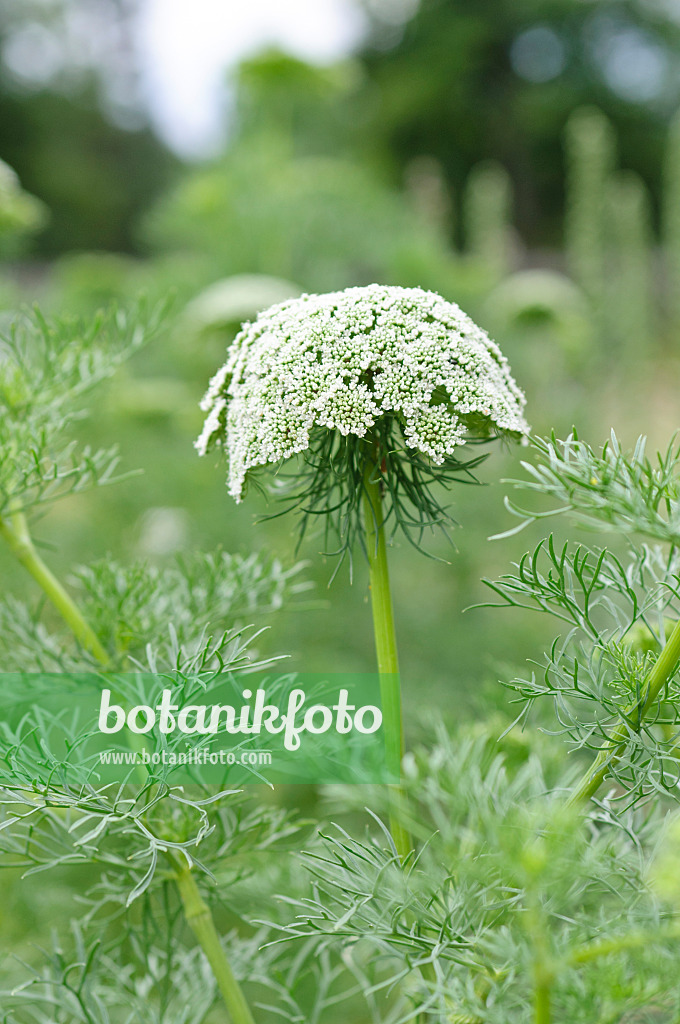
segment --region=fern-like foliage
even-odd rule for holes
[[[518,769],[509,767],[490,736],[447,736],[442,730],[434,750],[419,749],[409,757],[406,784],[409,810],[405,821],[420,839],[420,853],[401,866],[387,830],[372,813],[372,826],[362,839],[338,827],[326,834],[324,848],[306,857],[311,883],[307,896],[289,898],[292,921],[268,924],[307,957],[325,949],[358,976],[374,1021],[444,1020],[461,1024],[513,1024],[532,1019],[537,978],[543,971],[551,986],[555,1018],[582,1024],[596,1020],[623,1020],[641,1010],[671,1015],[677,1010],[680,993],[671,969],[680,939],[678,916],[655,897],[646,881],[657,825],[638,816],[613,816],[609,806],[597,807],[587,816],[565,806],[564,794],[575,774],[554,756],[544,772],[537,756],[530,753]],[[386,798],[377,792],[369,798],[378,809]]]
[[[630,803],[656,795],[677,802],[680,777],[680,686],[677,663],[671,663],[661,692],[650,701],[650,682],[655,663],[659,659],[680,616],[680,561],[676,544],[680,529],[680,452],[675,441],[653,459],[647,455],[643,437],[629,453],[622,448],[614,434],[599,451],[573,435],[564,442],[553,437],[534,441],[536,464],[524,463],[528,478],[511,482],[541,501],[545,495],[551,506],[547,511],[522,508],[513,500],[508,507],[523,520],[521,525],[560,513],[571,514],[578,522],[614,536],[616,551],[588,543],[558,545],[551,535],[522,557],[511,572],[495,581],[485,581],[498,600],[491,604],[537,610],[558,620],[562,630],[542,660],[535,659],[532,673],[508,683],[522,709],[519,717],[524,722],[536,703],[552,702],[559,732],[568,737],[575,746],[608,755],[607,774]]]
[[[582,523],[628,536],[638,534],[660,542],[675,544],[680,537],[680,449],[675,438],[653,458],[648,457],[646,439],[641,437],[631,452],[624,451],[614,432],[600,450],[579,439],[575,432],[563,441],[554,436],[532,439],[535,461],[521,463],[527,475],[524,479],[507,481],[515,488],[547,497],[550,508],[527,509],[510,499],[506,499],[507,508],[522,520],[513,533],[532,522],[566,512]]]
[[[113,480],[117,461],[115,449],[99,450],[77,446],[68,434],[73,422],[84,415],[82,398],[93,386],[111,375],[122,361],[130,357],[160,327],[164,309],[148,309],[141,303],[137,309],[128,314],[115,310],[97,315],[92,321],[83,322],[70,318],[47,321],[39,311],[17,316],[0,336],[0,516],[46,504],[62,496]]]

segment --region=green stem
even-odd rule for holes
[[[639,731],[643,720],[656,701],[660,693],[671,677],[680,659],[680,619],[673,630],[650,673],[644,698],[628,707],[624,712],[625,720],[613,732],[570,797],[567,804],[572,805],[584,802],[594,795],[605,778],[610,767],[616,763],[624,751],[630,736],[631,730]],[[636,724],[630,725],[631,717]]]
[[[209,908],[203,899],[188,865],[177,870],[176,880],[183,906],[186,920],[209,962],[233,1024],[254,1024],[253,1018],[240,986],[233,973],[223,948]]]
[[[551,985],[547,980],[537,981],[535,988],[534,999],[535,1016],[534,1014],[535,1024],[551,1024],[552,1017],[551,1004]]]
[[[551,961],[547,927],[544,911],[538,894],[530,889],[528,893],[528,902],[525,918],[533,950],[534,1012],[534,1024],[552,1024],[552,1003],[551,994],[554,981],[554,967]]]
[[[6,518],[0,518],[0,535],[5,539],[16,558],[35,580],[60,614],[82,646],[87,650],[103,665],[108,665],[110,661],[109,655],[73,600],[59,581],[41,559],[34,546],[24,514],[20,511],[14,511]]]
[[[389,769],[399,773],[404,752],[404,745],[398,660],[390,586],[382,505],[382,492],[378,467],[369,460],[364,475],[364,518],[372,610],[385,737],[387,764]],[[390,794],[397,806],[396,813],[390,813],[390,829],[399,855],[402,860],[412,851],[411,839],[399,819],[399,806],[403,804],[403,792],[399,786],[390,786]]]
[[[35,580],[60,614],[80,643],[104,666],[110,666],[110,657],[77,605],[38,554],[34,546],[25,516],[20,510],[15,510],[6,518],[0,517],[0,536],[4,537],[16,558]],[[177,883],[187,921],[204,951],[213,971],[228,1010],[234,1024],[255,1024],[223,950],[209,909],[202,899],[194,878],[187,867],[177,874]]]

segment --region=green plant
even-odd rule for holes
[[[596,310],[603,314],[605,307],[605,289],[607,277],[606,198],[609,178],[614,169],[616,155],[613,131],[605,115],[596,108],[585,108],[575,112],[569,120],[565,137],[568,173],[565,230],[566,252],[570,270],[575,280],[591,299]]]
[[[0,253],[5,257],[15,255],[17,247],[24,237],[38,231],[47,221],[47,211],[42,202],[22,189],[18,176],[8,164],[0,160]]]
[[[89,881],[80,918],[35,962],[17,965],[5,957],[2,1006],[8,1024],[119,1024],[133,1017],[149,1024],[195,1024],[225,1020],[221,998],[232,1022],[369,1020],[377,1024],[417,1021],[477,1024],[677,1020],[680,994],[674,968],[680,936],[674,850],[680,768],[678,749],[680,461],[676,444],[650,459],[642,441],[629,453],[613,438],[599,451],[575,437],[534,439],[521,486],[534,500],[507,499],[520,528],[564,513],[611,536],[610,546],[544,538],[507,575],[489,582],[495,605],[535,610],[558,621],[560,634],[528,675],[505,679],[518,713],[447,731],[440,721],[402,760],[401,790],[332,787],[325,797],[335,826],[323,826],[301,859],[280,856],[299,843],[300,826],[273,801],[207,785],[187,791],[158,773],[110,788],[32,742],[32,723],[4,721],[0,729],[0,847],[3,865],[34,873],[77,867]],[[301,589],[298,573],[260,556],[192,555],[162,566],[102,560],[75,571],[68,586],[50,576],[41,547],[21,537],[36,513],[68,495],[111,480],[114,454],[82,453],[69,437],[85,393],[159,326],[157,314],[105,317],[94,331],[24,317],[6,339],[2,365],[3,441],[23,440],[2,464],[3,534],[50,602],[5,595],[0,605],[0,655],[6,671],[42,673],[113,670],[121,681],[129,666],[172,678],[187,698],[217,668],[238,674],[259,664],[254,633],[243,624],[286,602]],[[385,543],[394,528],[427,525],[393,504],[413,493],[380,487],[381,477],[422,466],[405,447],[406,421],[378,434],[385,464],[370,445],[335,467],[363,472],[331,481],[318,476],[316,496],[329,501],[324,485],[351,499],[331,525],[366,546],[375,594],[376,637],[381,671],[394,665],[394,633],[389,610]],[[572,754],[555,742],[549,703]],[[304,488],[320,467],[300,460]],[[250,398],[246,374],[230,397]],[[366,803],[372,808],[366,831],[356,827]],[[71,745],[80,741],[76,719],[68,726]]]
[[[258,633],[243,624],[243,617],[277,607],[299,588],[296,573],[258,556],[196,555],[161,569],[144,563],[123,568],[110,559],[76,571],[80,600],[53,574],[31,536],[29,520],[62,497],[113,481],[116,452],[79,449],[69,435],[74,421],[84,415],[81,397],[135,351],[159,325],[159,313],[140,310],[128,316],[115,313],[86,325],[72,320],[49,324],[41,315],[19,317],[2,341],[0,387],[2,457],[0,463],[0,533],[9,551],[30,574],[45,598],[35,606],[6,594],[0,607],[3,671],[36,674],[34,685],[40,693],[40,673],[148,672],[171,677],[186,692],[213,673],[250,671],[259,663],[249,651]],[[2,999],[16,1020],[109,1020],[108,1009],[140,999],[144,987],[154,992],[143,1019],[165,1019],[172,1010],[154,976],[155,967],[189,993],[195,952],[174,946],[180,907],[213,972],[194,1012],[205,1014],[220,993],[234,1024],[249,1024],[253,1018],[195,875],[243,874],[244,849],[255,862],[261,850],[288,842],[295,829],[276,808],[250,813],[242,792],[203,786],[184,790],[150,769],[132,776],[129,785],[104,784],[87,769],[79,769],[33,738],[35,725],[5,721],[0,730],[3,763],[0,796],[3,817],[0,844],[4,866],[19,865],[31,872],[72,864],[95,866],[99,873],[90,895],[90,905],[75,934],[75,962],[58,947],[44,974],[38,969],[24,987]],[[125,910],[143,899],[157,916],[158,934],[153,941],[165,946],[155,966],[152,946],[138,949],[120,987],[113,986],[112,952],[133,939]],[[68,729],[67,748],[78,749],[77,688]],[[11,697],[12,677],[4,677],[3,700]],[[33,1015],[34,1006],[45,1006],[45,1016]]]
[[[465,251],[482,267],[492,283],[503,279],[512,269],[511,234],[511,218],[512,187],[508,174],[502,166],[492,162],[483,162],[472,168],[467,181],[464,199]]]
[[[534,512],[509,502],[522,524],[564,513],[610,533],[616,549],[545,538],[502,578],[489,582],[493,606],[534,610],[557,621],[561,631],[543,658],[533,660],[531,675],[504,681],[520,710],[501,735],[494,725],[463,726],[453,738],[439,725],[434,748],[419,747],[405,759],[403,825],[415,838],[418,852],[405,866],[379,819],[364,839],[339,828],[325,836],[326,851],[312,851],[307,859],[314,894],[295,901],[295,920],[273,925],[295,945],[312,941],[346,964],[361,985],[375,1021],[437,1020],[455,1024],[498,1024],[512,1022],[675,1021],[680,1010],[680,989],[675,968],[680,932],[677,892],[677,808],[680,790],[679,720],[680,604],[677,538],[680,457],[674,445],[654,459],[647,459],[642,440],[633,452],[624,452],[614,437],[600,452],[574,437],[564,441],[535,439],[527,478],[516,483],[544,501]],[[336,812],[354,797],[332,795]],[[566,739],[572,754],[547,737],[543,733]],[[375,811],[381,807],[379,793],[368,801]]]
[[[650,201],[644,182],[633,172],[622,171],[612,176],[609,186],[606,209],[609,240],[608,285],[605,289],[610,333],[618,354],[623,359],[634,360],[641,351],[650,351],[658,335],[657,311],[653,298],[653,276],[652,265],[653,247]]]
[[[419,547],[425,530],[445,526],[450,518],[434,487],[460,478],[469,480],[480,459],[460,460],[456,451],[466,442],[499,436],[520,437],[527,428],[522,413],[524,400],[499,349],[460,309],[429,292],[374,286],[321,296],[306,296],[271,308],[237,335],[227,361],[213,378],[203,404],[208,417],[196,447],[202,455],[215,446],[222,446],[228,461],[230,495],[240,501],[254,470],[301,455],[301,466],[293,468],[290,506],[302,510],[302,534],[312,518],[324,517],[327,536],[333,528],[339,544],[338,553],[350,555],[357,541],[367,556],[388,763],[397,772],[404,750],[397,653],[387,561],[386,532],[400,530]],[[410,840],[393,815],[392,828],[401,858],[409,856]]]
[[[676,336],[680,323],[680,237],[680,119],[675,118],[670,127],[665,154],[663,184],[662,237],[667,279],[666,283],[667,313],[672,336]]]

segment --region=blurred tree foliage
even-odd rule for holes
[[[22,189],[18,177],[11,167],[0,160],[0,255],[4,258],[15,254],[26,236],[39,229],[47,220],[48,212],[41,202]]]
[[[362,0],[374,19],[372,37],[361,56],[367,79],[354,100],[367,145],[377,147],[385,161],[403,169],[414,156],[427,154],[440,160],[451,188],[457,192],[475,163],[491,157],[504,165],[515,183],[518,226],[527,241],[541,244],[558,242],[563,195],[562,134],[571,111],[584,104],[596,104],[611,121],[620,140],[622,163],[641,174],[657,196],[665,134],[680,97],[680,24],[671,5],[638,0],[487,0],[482,5],[475,0]]]
[[[680,21],[662,0],[419,0],[357,0],[369,11],[371,31],[358,60],[321,71],[276,53],[245,63],[236,82],[236,113],[223,168],[226,178],[252,178],[254,195],[269,182],[261,163],[282,160],[282,183],[260,215],[275,222],[282,203],[290,203],[291,223],[272,227],[271,245],[276,249],[278,231],[329,229],[323,217],[299,216],[297,200],[283,180],[298,173],[296,160],[348,158],[358,169],[320,163],[304,166],[296,190],[309,192],[309,210],[324,208],[328,199],[321,178],[339,176],[347,208],[363,193],[371,210],[387,201],[385,183],[409,182],[414,163],[430,157],[443,168],[442,206],[465,206],[464,187],[471,169],[481,161],[493,160],[510,174],[514,188],[516,222],[528,244],[558,244],[564,199],[563,130],[572,111],[582,105],[595,105],[608,117],[620,142],[621,163],[643,178],[658,209],[663,145],[668,126],[680,102]],[[5,0],[0,3],[0,118],[0,157],[16,168],[24,185],[51,208],[52,220],[39,237],[38,251],[45,256],[72,249],[136,250],[140,244],[132,225],[172,180],[177,163],[146,125],[142,97],[135,94],[136,60],[130,26],[136,0],[105,0],[85,6],[99,44],[97,60],[77,52],[69,35],[69,14],[84,9],[81,0],[22,0],[21,5]],[[7,62],[7,43],[38,28],[34,65],[23,78]],[[270,271],[274,259],[254,258],[246,246],[247,259],[237,269]],[[369,251],[365,265],[354,269],[348,280],[379,276]],[[328,249],[349,244],[331,225]],[[363,238],[369,250],[376,218],[369,216]],[[165,245],[173,234],[168,224],[153,237]],[[295,255],[288,254],[290,266],[274,270],[295,277]],[[319,273],[313,287],[325,287],[334,273]],[[47,56],[59,65],[56,71],[39,57],[47,40]],[[366,216],[366,205],[358,201],[355,222]],[[242,200],[242,211],[253,212],[254,202]],[[439,221],[451,233],[454,217]]]
[[[385,183],[369,162],[360,159],[352,143],[351,97],[355,88],[351,66],[320,70],[274,51],[242,64],[236,83],[236,115],[230,143],[222,158],[192,171],[152,211],[146,222],[145,235],[159,251],[181,251],[209,259],[209,280],[241,272],[282,276],[308,290],[321,291],[380,280],[388,283],[421,284],[445,289],[453,258],[442,227],[423,216],[415,204],[405,202],[402,191]]]
[[[16,170],[23,185],[50,209],[50,217],[35,243],[36,255],[50,257],[66,250],[99,249],[135,251],[134,226],[144,210],[169,183],[180,164],[149,128],[134,92],[134,56],[126,28],[126,0],[103,0],[89,7],[76,0],[22,0],[21,4],[7,0],[0,3],[0,157]],[[92,38],[82,37],[86,26]]]
[[[0,118],[2,122],[2,155],[17,171],[26,187],[49,207],[51,217],[36,242],[38,255],[49,257],[65,250],[84,249],[107,249],[117,251],[134,251],[136,247],[134,228],[142,212],[170,180],[177,162],[148,129],[131,131],[112,125],[99,108],[91,88],[72,98],[45,90],[25,95],[7,93],[0,88]]]

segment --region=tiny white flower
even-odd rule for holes
[[[309,448],[311,432],[323,428],[363,438],[383,416],[398,420],[405,445],[441,465],[473,432],[524,435],[529,431],[523,413],[525,398],[511,376],[507,361],[495,343],[456,305],[421,289],[373,285],[322,295],[306,295],[272,307],[242,329],[229,350],[227,362],[214,377],[201,406],[208,414],[196,448],[203,455],[214,445],[223,445],[229,463],[229,492],[240,502],[247,473],[252,468],[280,461]]]

